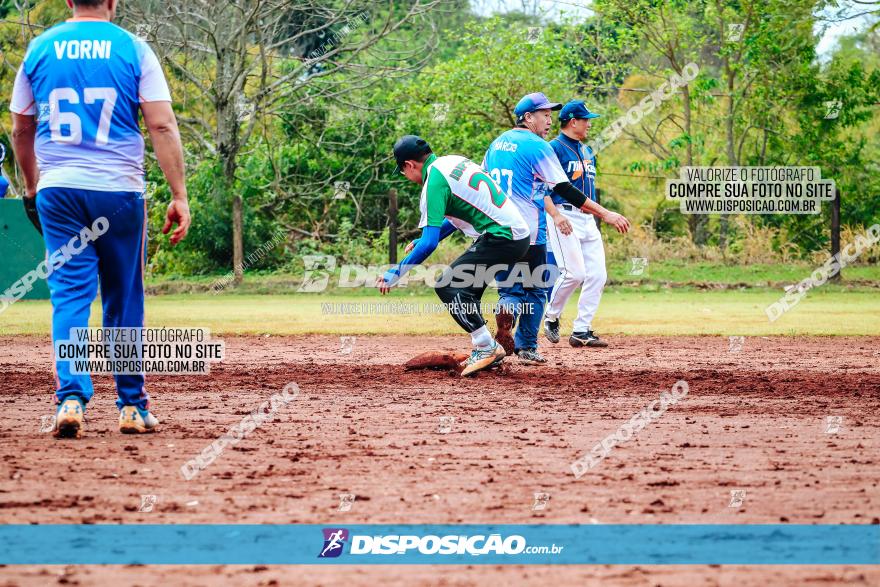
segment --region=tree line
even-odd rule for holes
[[[397,136],[411,132],[426,137],[438,153],[459,153],[479,162],[492,139],[511,126],[513,105],[527,92],[542,91],[555,100],[582,99],[603,117],[594,121],[594,135],[693,63],[699,74],[617,136],[598,156],[599,183],[612,206],[668,236],[687,235],[695,244],[725,247],[739,235],[728,217],[678,215],[663,198],[662,187],[647,177],[674,177],[683,165],[818,165],[842,192],[842,223],[870,225],[880,217],[880,146],[877,139],[880,80],[877,26],[846,40],[831,55],[817,55],[818,29],[835,3],[811,0],[594,0],[593,14],[547,19],[534,12],[514,12],[491,17],[477,15],[466,0],[340,0],[184,0],[173,3],[139,0],[121,5],[118,23],[148,42],[163,62],[184,138],[194,224],[187,242],[173,250],[151,241],[149,252],[154,273],[212,273],[232,270],[236,282],[241,280],[247,256],[283,231],[288,241],[260,258],[258,268],[283,270],[294,266],[301,254],[322,251],[361,261],[382,261],[388,241],[388,191],[399,190],[401,238],[416,232],[418,192],[394,174],[390,148]],[[15,73],[30,39],[68,16],[63,0],[0,2],[0,95],[6,112]],[[806,254],[827,246],[827,209],[819,216],[761,216],[748,221],[778,228]],[[156,184],[149,203],[152,224],[159,225],[166,192],[154,159],[147,161],[147,179]],[[20,192],[16,169],[9,160],[2,169]],[[8,149],[9,117],[4,112],[0,129]],[[828,117],[829,104],[837,106],[836,116]]]

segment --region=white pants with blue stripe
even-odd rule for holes
[[[560,272],[550,294],[545,320],[555,320],[559,318],[573,293],[581,286],[581,291],[578,301],[578,313],[573,325],[573,332],[585,332],[591,330],[592,321],[598,308],[605,283],[607,279],[604,245],[596,223],[596,217],[566,204],[559,207],[560,211],[571,224],[573,229],[570,235],[561,234],[552,219],[548,218],[547,226],[548,234],[548,251],[552,252]]]

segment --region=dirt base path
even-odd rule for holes
[[[117,433],[112,378],[99,376],[82,441],[58,441],[40,431],[41,417],[53,413],[48,339],[0,336],[0,523],[313,523],[335,525],[359,523],[800,523],[880,524],[880,338],[745,338],[741,352],[731,352],[727,337],[615,337],[611,349],[574,349],[541,343],[550,364],[537,369],[510,362],[501,370],[464,380],[446,372],[403,372],[402,363],[427,350],[468,351],[464,337],[362,337],[342,343],[338,337],[300,337],[226,337],[226,360],[206,377],[149,377],[148,384],[162,431],[150,436],[126,437]],[[464,567],[345,567],[297,569],[285,567],[81,567],[0,567],[0,585],[82,584],[286,585],[291,584],[504,584],[727,585],[880,584],[879,567]],[[188,482],[179,467],[291,381],[300,386],[298,399]],[[681,379],[687,381],[690,393],[577,481],[569,465]],[[351,511],[339,511],[340,493],[356,495]],[[535,492],[550,494],[545,510],[533,511]],[[152,512],[139,512],[144,494],[157,496]],[[731,508],[732,491],[743,499]]]

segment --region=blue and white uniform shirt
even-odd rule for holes
[[[484,158],[483,167],[514,202],[529,226],[531,244],[546,244],[546,221],[544,217],[543,199],[555,185],[569,181],[550,144],[538,135],[526,129],[515,128],[505,132],[492,142]]]
[[[38,188],[57,187],[102,191],[144,191],[144,143],[139,126],[139,103],[171,100],[169,89],[157,57],[147,44],[129,32],[109,22],[89,19],[72,19],[48,29],[31,42],[15,80],[10,109],[14,114],[35,115],[37,123],[35,150],[40,172]]]

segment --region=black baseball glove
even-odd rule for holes
[[[24,197],[22,198],[25,211],[27,216],[41,236],[43,232],[36,204],[37,196],[32,197]]]

